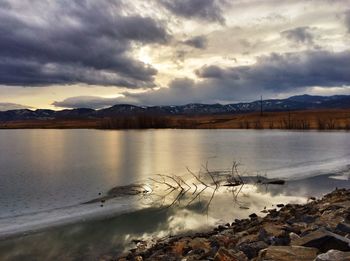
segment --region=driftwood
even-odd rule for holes
[[[108,200],[114,198],[127,196],[131,196],[143,194],[152,193],[152,189],[151,187],[147,187],[143,184],[131,184],[133,185],[121,186],[115,187],[108,191],[107,195],[101,196],[95,199],[94,199],[84,203],[86,204],[95,203],[99,202],[104,203]],[[100,196],[103,193],[99,193]]]
[[[159,174],[155,176],[158,178],[151,178],[149,179],[154,186],[159,186],[163,187],[163,191],[161,188],[161,194],[157,195],[158,199],[158,202],[162,202],[162,204],[166,202],[165,198],[173,194],[173,200],[169,203],[164,205],[165,208],[169,208],[175,205],[179,205],[184,201],[186,201],[185,206],[188,206],[197,200],[199,200],[205,191],[210,191],[209,198],[204,208],[207,212],[211,203],[215,196],[215,195],[219,188],[226,187],[230,189],[233,195],[233,199],[237,201],[238,194],[241,192],[242,188],[245,184],[238,170],[239,164],[234,161],[230,172],[214,172],[209,169],[207,162],[198,173],[194,173],[191,169],[187,168],[188,173],[192,176],[193,180],[189,181],[180,176],[174,175],[165,175]],[[152,193],[155,197],[157,188],[153,187]],[[169,193],[162,194],[165,190]]]
[[[86,203],[92,203],[101,202],[101,207],[108,200],[113,198],[125,196],[138,196],[143,203],[152,205],[159,204],[163,208],[169,208],[181,205],[187,207],[194,203],[197,200],[201,201],[203,197],[200,196],[206,194],[207,200],[203,209],[208,211],[211,204],[217,192],[221,188],[225,188],[232,193],[232,198],[234,203],[239,205],[240,208],[247,208],[239,202],[238,197],[246,183],[245,180],[249,182],[248,177],[243,178],[237,162],[233,162],[231,169],[227,171],[210,171],[207,163],[196,173],[191,170],[187,167],[190,178],[185,179],[183,176],[173,175],[158,174],[141,184],[137,184],[112,188],[105,196],[101,196]],[[258,175],[255,180],[257,184],[265,185],[266,189],[270,185],[281,185],[285,184],[285,180],[275,179],[270,179]]]

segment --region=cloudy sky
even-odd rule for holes
[[[350,94],[350,0],[296,0],[290,1],[268,0],[32,0],[0,0],[0,110],[19,108],[46,108],[55,109],[85,107],[101,108],[119,103],[129,103],[143,105],[172,105],[196,102],[205,103],[230,103],[255,100],[262,95],[266,98],[280,98],[303,93],[324,95],[341,94]]]

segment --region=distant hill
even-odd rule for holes
[[[255,112],[260,111],[261,101],[253,101],[253,102],[229,104],[224,105],[220,104],[197,104],[197,103],[178,106],[138,106],[126,104],[119,104],[108,108],[97,110],[86,108],[63,110],[59,111],[38,109],[38,110],[21,109],[17,110],[0,111],[0,121],[33,120],[64,119],[92,119],[112,117],[123,116],[131,116],[143,114],[152,115],[203,115],[234,114]],[[350,109],[350,95],[320,96],[300,95],[290,97],[286,99],[270,99],[262,101],[263,110],[267,112],[295,111],[302,110],[325,109]]]

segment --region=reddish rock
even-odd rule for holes
[[[316,258],[318,250],[314,248],[303,247],[299,246],[271,246],[266,249],[260,251],[259,256],[256,261],[308,261],[312,261]]]
[[[225,248],[220,248],[218,252],[216,254],[214,258],[214,261],[248,261],[248,258],[241,252],[235,252],[232,250],[228,250]]]

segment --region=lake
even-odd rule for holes
[[[0,260],[7,260],[58,260],[93,260],[104,254],[117,253],[129,247],[132,238],[153,238],[195,229],[205,229],[221,223],[244,217],[253,212],[259,213],[264,207],[274,207],[277,203],[305,202],[309,196],[320,196],[337,187],[349,187],[350,132],[287,131],[267,130],[168,130],[143,130],[113,131],[91,130],[0,130]],[[106,193],[112,188],[131,184],[150,183],[150,178],[161,179],[157,174],[182,176],[185,181],[191,178],[188,169],[196,173],[207,166],[210,171],[223,173],[231,168],[233,161],[240,162],[239,170],[242,176],[253,177],[258,175],[270,178],[287,179],[286,186],[260,186],[248,183],[233,202],[230,190],[218,190],[206,212],[202,211],[212,192],[207,191],[191,202],[191,197],[187,198],[187,203],[175,205],[171,208],[164,208],[171,200],[155,196],[155,192],[147,197],[131,196],[117,197],[105,203],[83,204]]]

